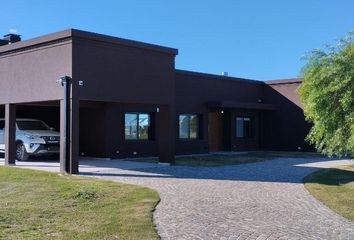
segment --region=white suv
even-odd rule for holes
[[[55,155],[59,155],[60,141],[60,133],[55,131],[42,121],[34,119],[16,119],[16,159],[20,161],[25,161],[31,156]],[[4,152],[5,148],[4,139],[4,133],[5,123],[4,119],[0,119],[0,152]]]

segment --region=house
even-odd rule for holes
[[[60,154],[62,172],[78,173],[79,156],[88,156],[106,158],[117,158],[158,156],[161,163],[174,163],[175,154],[190,154],[223,151],[276,150],[294,151],[311,149],[304,140],[310,126],[305,121],[296,88],[301,84],[301,79],[280,80],[267,82],[179,70],[175,69],[175,58],[178,53],[176,49],[77,30],[71,29],[20,42],[19,35],[10,34],[0,41],[0,116],[5,117],[6,145],[6,164],[15,163],[15,119],[21,117],[42,119],[60,131],[62,140]],[[62,76],[68,76],[70,88],[68,93],[57,80]],[[70,141],[64,143],[65,135]]]

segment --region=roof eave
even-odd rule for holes
[[[68,38],[68,39],[77,38],[82,38],[91,40],[104,42],[138,48],[161,52],[173,55],[178,55],[178,49],[177,49],[151,44],[120,38],[96,33],[83,31],[75,29],[68,29],[63,31],[53,33],[46,35],[23,41],[18,42],[11,44],[0,46],[0,53],[3,53],[21,50],[21,49],[34,46],[56,41]]]

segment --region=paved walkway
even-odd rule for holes
[[[264,162],[234,166],[209,168],[193,167],[164,167],[154,164],[126,162],[115,160],[82,160],[80,168],[82,175],[96,177],[121,182],[136,184],[156,189],[161,197],[161,201],[156,210],[154,218],[159,233],[162,239],[303,239],[354,239],[354,224],[333,212],[319,202],[308,193],[301,182],[304,176],[320,168],[325,168],[343,164],[349,164],[351,161],[325,161],[318,159],[280,159]],[[19,163],[23,167],[54,171],[58,171],[58,163],[43,162]]]

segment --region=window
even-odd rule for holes
[[[198,139],[199,137],[199,119],[198,115],[185,114],[183,115],[179,115],[179,138],[182,139]]]
[[[252,124],[252,119],[249,117],[236,117],[236,137],[239,138],[251,138],[253,133]]]
[[[0,130],[3,130],[5,127],[5,121],[2,121],[1,119],[0,124]]]
[[[45,123],[41,121],[31,120],[19,120],[21,121],[16,121],[17,123],[18,128],[21,130],[50,130],[50,129]]]
[[[125,116],[125,139],[128,140],[148,140],[150,136],[149,132],[150,128],[150,115],[146,113],[126,113]]]

